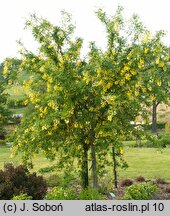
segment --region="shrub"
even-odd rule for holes
[[[138,178],[137,176],[135,180],[138,182],[145,182],[145,178],[142,176],[138,176]]]
[[[32,200],[32,197],[27,195],[28,194],[24,194],[22,193],[18,195],[13,197],[12,200]]]
[[[60,187],[64,188],[68,188],[67,187],[72,185],[72,183],[75,179],[75,178],[74,174],[69,171],[67,173],[66,170],[62,176],[62,181],[60,183]]]
[[[65,187],[65,189],[61,187],[54,187],[51,192],[48,192],[45,198],[47,200],[76,200],[77,198],[77,196],[75,192],[71,189],[67,188],[67,190]]]
[[[157,122],[157,128],[160,129],[160,130],[165,128],[165,122]]]
[[[155,184],[145,183],[142,183],[138,184],[129,186],[131,187],[126,188],[124,198],[122,199],[129,200],[147,200],[151,199],[154,194],[155,193],[156,193],[158,189],[156,185]]]
[[[120,182],[120,186],[123,187],[129,186],[133,184],[133,180],[129,179],[125,179]]]
[[[149,138],[147,142],[145,144],[146,147],[151,147],[162,148],[166,148],[167,145],[170,144],[170,138],[169,136],[161,135],[160,136],[156,137],[158,136],[153,136]]]
[[[161,130],[165,128],[165,123],[163,122],[157,122],[157,129],[160,129]],[[146,124],[143,126],[145,130],[151,130],[152,128],[152,124]]]
[[[89,188],[82,190],[79,196],[79,199],[82,200],[103,200],[103,196],[95,189]]]
[[[4,140],[0,140],[0,146],[5,146],[6,145],[6,141]]]
[[[38,176],[34,173],[30,174],[27,168],[22,165],[15,167],[10,163],[9,163],[4,166],[4,171],[0,170],[0,199],[3,200],[8,200],[15,196],[22,194],[26,194],[34,199],[43,199],[46,193],[47,189],[47,185],[45,181],[42,177],[43,176]]]
[[[49,187],[52,187],[59,186],[61,181],[62,181],[61,177],[57,175],[50,175],[47,180],[47,183]]]

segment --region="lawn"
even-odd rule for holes
[[[169,173],[170,165],[170,149],[165,149],[161,151],[155,148],[137,148],[125,147],[125,152],[124,156],[126,161],[127,161],[129,166],[128,169],[119,171],[119,179],[128,178],[134,178],[141,175],[148,179],[161,178],[163,178],[167,180],[170,180],[170,171]],[[4,163],[4,162],[8,162],[13,161],[17,166],[19,163],[19,157],[11,159],[10,156],[10,148],[6,147],[0,147],[0,167],[2,170]],[[46,167],[55,163],[55,162],[51,163],[41,155],[36,158],[33,159],[34,169],[36,171],[43,167]],[[112,169],[109,168],[109,172],[108,175],[111,176],[112,174]]]
[[[19,156],[15,157],[11,157],[11,152],[9,147],[3,147],[5,146],[1,147],[0,148],[0,169],[2,169],[4,165],[4,163],[12,162],[13,163],[16,165],[19,165],[21,161],[21,157]],[[41,155],[39,155],[39,156],[33,159],[34,169],[35,170],[32,170],[37,172],[40,168],[49,166],[50,164],[50,166],[55,162],[51,162]]]
[[[129,167],[125,170],[120,170],[120,178],[134,178],[141,175],[147,178],[147,179],[158,178],[163,178],[169,180],[170,180],[170,149],[159,150],[155,148],[127,148],[129,147],[125,148],[125,159],[128,163]]]

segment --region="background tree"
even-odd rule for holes
[[[149,31],[144,39],[141,47],[143,51],[143,59],[142,57],[143,65],[143,71],[140,75],[138,86],[142,87],[141,88],[141,93],[139,94],[143,95],[145,103],[148,106],[152,106],[152,132],[156,134],[157,134],[157,108],[160,103],[168,103],[170,96],[169,91],[170,85],[169,80],[170,82],[170,75],[169,70],[170,72],[169,59],[169,53],[168,48],[162,41],[163,36],[165,35],[163,31],[158,31],[153,37]]]
[[[3,64],[0,64],[0,139],[4,139],[5,137],[4,138],[5,133],[4,128],[4,124],[6,124],[11,113],[10,112],[7,108],[6,104],[7,98],[7,94],[3,91],[5,91],[5,87],[7,86],[6,81],[4,77],[2,71],[3,73]]]

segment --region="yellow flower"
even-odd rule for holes
[[[53,134],[52,133],[51,131],[48,131],[48,134],[49,136]]]
[[[126,65],[124,68],[124,71],[129,71],[130,69],[130,67]]]
[[[140,94],[139,93],[138,91],[135,91],[135,95],[136,97]]]
[[[162,83],[159,79],[159,81],[157,81],[157,85],[160,86],[162,85]]]
[[[128,72],[125,76],[126,81],[127,80],[130,80],[131,76]]]
[[[62,86],[55,85],[54,88],[55,91],[62,91]]]
[[[51,77],[49,78],[48,79],[49,84],[50,83],[54,82],[53,81]]]
[[[95,108],[91,107],[90,106],[89,111],[93,111],[94,109]]]
[[[145,48],[144,51],[145,54],[148,53],[149,49],[147,48]]]
[[[129,90],[127,93],[128,96],[130,97],[132,94],[133,93]]]
[[[160,67],[164,67],[164,62],[159,62],[158,66]]]
[[[140,83],[138,83],[134,86],[137,88],[140,88],[141,84],[140,86]]]
[[[54,108],[55,106],[55,105],[54,101],[49,101],[48,104],[49,107]]]
[[[141,68],[142,68],[144,64],[144,60],[142,59],[141,58],[138,64],[138,67]]]
[[[156,60],[156,64],[159,64],[160,59],[158,57]]]
[[[29,131],[28,127],[24,132],[24,133],[28,133]]]
[[[147,92],[146,91],[146,89],[142,87],[143,88],[141,88],[143,93]]]
[[[12,83],[12,81],[10,80],[8,80],[8,85],[11,85]]]
[[[132,75],[136,75],[138,73],[134,70],[132,70],[130,71]]]
[[[123,78],[119,83],[120,86],[123,86],[125,84],[125,80]]]
[[[45,74],[41,77],[45,80],[47,80],[48,77],[47,74]]]
[[[42,130],[47,130],[47,125],[43,125],[42,128]]]
[[[79,61],[75,64],[77,64],[77,66],[81,66],[82,63]]]
[[[51,88],[51,87],[50,83],[47,83],[47,92],[50,92]]]
[[[150,85],[148,88],[149,91],[152,91],[152,87]]]
[[[120,147],[119,151],[120,149],[120,153],[122,156],[124,152],[123,149],[123,148]]]
[[[112,82],[108,82],[104,87],[105,90],[109,89],[112,85]]]
[[[99,131],[98,135],[103,135],[103,131]]]
[[[111,115],[109,115],[107,119],[110,121],[112,121],[113,116]]]
[[[155,100],[155,96],[154,95],[150,95],[150,98],[153,102]]]
[[[74,125],[75,128],[78,128],[78,124],[76,122]]]

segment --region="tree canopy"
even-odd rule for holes
[[[13,148],[14,152],[23,152],[25,161],[31,159],[35,153],[42,151],[47,158],[52,159],[57,158],[64,167],[66,163],[71,165],[75,158],[78,162],[84,188],[88,186],[88,179],[89,163],[92,168],[93,186],[97,187],[98,182],[97,178],[102,169],[104,163],[108,161],[107,157],[112,146],[112,154],[118,156],[122,155],[121,146],[121,142],[128,133],[135,132],[135,128],[130,124],[140,113],[143,110],[142,103],[148,98],[139,93],[149,91],[150,85],[147,81],[142,78],[144,74],[148,74],[146,80],[157,64],[163,72],[166,68],[165,62],[166,54],[162,57],[161,52],[161,44],[154,45],[157,36],[150,40],[147,39],[149,33],[143,26],[136,14],[128,21],[123,18],[122,13],[122,8],[119,6],[114,16],[107,16],[103,10],[98,10],[96,13],[99,19],[106,29],[107,44],[107,48],[104,52],[96,46],[95,42],[90,42],[89,52],[84,60],[81,58],[82,38],[73,38],[74,27],[70,21],[70,16],[65,13],[66,21],[63,26],[55,26],[46,20],[33,15],[27,22],[27,27],[30,28],[35,39],[39,44],[39,48],[36,54],[29,51],[23,47],[22,52],[22,62],[20,66],[21,70],[32,74],[29,80],[25,81],[24,85],[27,90],[27,99],[26,103],[29,104],[31,110],[23,119],[21,125],[17,131]],[[153,63],[155,56],[158,56],[159,51],[159,62]],[[160,87],[160,77],[156,82]]]

